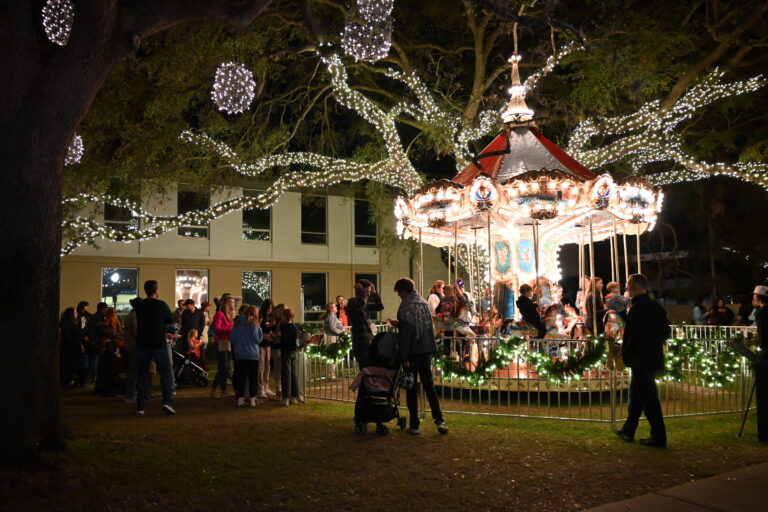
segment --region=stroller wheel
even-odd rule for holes
[[[379,436],[385,436],[389,433],[389,429],[386,425],[382,424],[378,424],[376,430],[376,434]]]
[[[397,421],[397,424],[400,429],[401,430],[405,430],[407,423],[407,421],[405,417],[404,416],[400,416]]]
[[[196,381],[197,386],[200,387],[207,387],[209,383],[208,379],[204,377],[199,377]]]
[[[363,423],[357,422],[355,424],[355,434],[360,435],[365,435],[367,432],[367,424]]]

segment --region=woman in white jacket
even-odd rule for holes
[[[440,303],[443,297],[443,293],[445,282],[441,280],[437,280],[431,287],[427,301],[431,315],[434,317],[436,316],[436,308]]]
[[[338,336],[344,332],[344,327],[340,319],[336,314],[337,310],[337,305],[333,302],[329,302],[326,306],[326,314],[324,324],[324,339],[323,344],[327,346],[338,342]],[[336,381],[336,363],[332,363],[328,365],[329,376],[329,380]]]

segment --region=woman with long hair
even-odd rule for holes
[[[346,299],[342,295],[337,296],[335,301],[336,307],[336,312],[335,314],[343,326],[345,327],[349,325],[349,321],[348,316],[346,311],[347,303]]]
[[[271,299],[267,298],[262,304],[260,312],[260,325],[263,335],[260,345],[259,371],[258,375],[259,389],[258,398],[265,399],[276,395],[269,388],[269,383],[270,369],[272,350],[271,345],[277,326],[274,303]]]
[[[259,403],[256,399],[258,392],[258,385],[257,381],[260,352],[259,346],[263,338],[259,316],[259,310],[254,306],[249,305],[243,309],[242,314],[238,317],[230,334],[230,339],[235,357],[233,382],[238,399],[237,406],[241,407],[245,405],[246,383],[250,407],[254,407]]]
[[[118,341],[122,341],[122,327],[114,308],[107,308],[104,313],[104,320],[98,323],[100,329],[101,337],[99,341],[99,363],[94,391],[101,396],[115,396],[116,393],[114,388],[115,368],[118,347],[117,345]]]
[[[61,316],[59,324],[60,340],[60,382],[62,389],[69,390],[73,389],[72,382],[73,375],[77,369],[80,357],[83,352],[83,346],[80,334],[79,324],[76,309],[71,307],[64,310]]]
[[[443,297],[443,291],[445,286],[445,282],[441,280],[436,280],[433,284],[429,291],[427,302],[430,310],[430,312],[433,318],[437,315],[436,310],[441,301]]]
[[[708,318],[708,322],[710,325],[723,326],[729,326],[733,324],[734,318],[735,316],[732,310],[727,307],[723,298],[717,298],[707,314]]]
[[[212,327],[214,331],[214,343],[217,347],[218,365],[218,371],[212,385],[211,397],[216,399],[228,396],[227,391],[227,381],[230,376],[231,353],[230,334],[233,327],[236,315],[235,304],[235,298],[230,294],[224,294],[221,298],[219,302],[217,311],[212,320]]]

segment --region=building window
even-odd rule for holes
[[[371,217],[370,212],[370,204],[368,200],[354,200],[354,212],[355,246],[377,247],[377,226],[375,222]]]
[[[269,209],[242,209],[242,218],[243,240],[258,241],[271,241],[271,208]],[[255,197],[264,192],[259,190],[243,189],[243,195],[247,197]]]
[[[180,300],[193,299],[198,306],[203,302],[208,301],[209,277],[209,271],[206,269],[177,269],[175,279],[175,304]]]
[[[327,245],[327,196],[302,196],[301,213],[301,244],[312,244]]]
[[[104,302],[116,309],[117,312],[129,312],[131,308],[129,301],[138,295],[138,290],[139,272],[137,268],[125,268],[103,267],[101,275],[101,302]]]
[[[125,232],[129,232],[138,231],[140,224],[138,214],[129,208],[117,206],[105,203],[104,206],[104,217],[105,225],[118,231]],[[124,193],[122,181],[114,179],[111,183],[108,192],[112,197],[123,197]],[[137,195],[130,195],[126,198],[133,203],[139,203],[140,199]]]
[[[302,273],[302,279],[303,317],[303,321],[319,321],[323,315],[327,301],[327,273]]]
[[[179,185],[178,196],[178,214],[182,215],[192,211],[207,210],[210,205],[210,194],[206,192],[201,192],[185,185]],[[178,235],[187,238],[208,238],[209,228],[209,224],[197,224],[192,223],[178,227]]]
[[[242,295],[244,303],[259,307],[261,306],[265,299],[271,297],[271,272],[267,271],[244,271],[242,274]]]

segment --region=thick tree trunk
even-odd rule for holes
[[[40,13],[44,0],[26,2],[0,0],[0,96],[0,216],[0,239],[3,243],[0,253],[0,294],[5,304],[0,320],[1,345],[0,372],[7,384],[0,396],[0,462],[27,462],[43,448],[62,448],[63,438],[59,415],[57,326],[59,290],[62,209],[62,173],[67,149],[76,130],[110,71],[144,38],[182,22],[197,19],[211,19],[241,27],[248,26],[268,5],[271,0],[252,0],[233,8],[227,0],[177,0],[122,2],[115,0],[77,0],[74,27],[68,44],[62,48],[49,42],[43,33]]]

